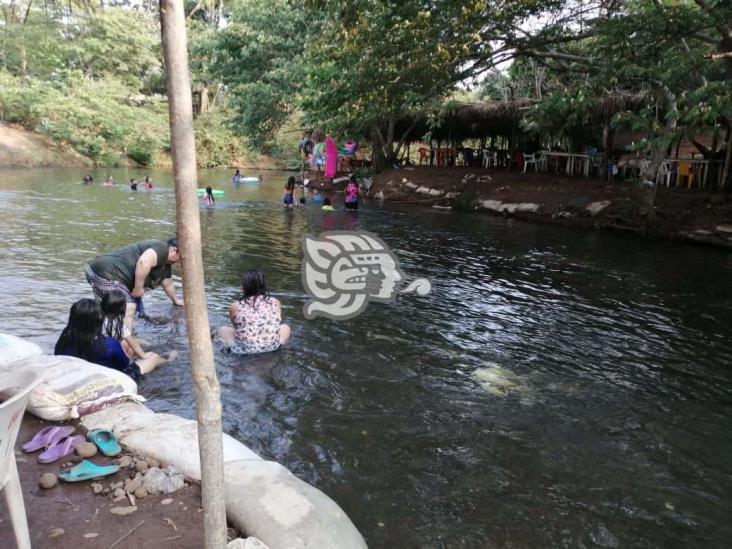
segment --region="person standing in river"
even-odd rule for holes
[[[159,240],[144,240],[96,257],[89,262],[85,271],[86,280],[91,286],[97,300],[101,300],[106,292],[118,290],[125,294],[127,302],[125,324],[131,332],[134,315],[137,309],[137,302],[143,297],[145,289],[161,286],[174,305],[183,307],[184,301],[178,298],[171,276],[171,266],[181,260],[176,238],[164,242]]]

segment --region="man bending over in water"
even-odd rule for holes
[[[101,300],[104,294],[112,290],[119,290],[125,294],[127,305],[124,323],[131,332],[133,319],[137,308],[136,302],[143,297],[145,288],[155,288],[161,285],[173,304],[177,306],[183,306],[185,302],[177,297],[171,274],[171,265],[179,262],[180,256],[176,239],[170,239],[167,243],[159,240],[147,240],[135,243],[118,250],[96,257],[87,265],[85,273],[87,281],[91,286],[97,300]]]

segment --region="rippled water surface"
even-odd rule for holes
[[[229,172],[205,171],[200,181],[226,190],[226,198],[201,212],[209,307],[212,323],[225,323],[228,305],[237,295],[239,272],[254,265],[264,270],[294,334],[289,348],[266,356],[236,358],[217,353],[217,369],[222,383],[225,429],[266,458],[279,461],[338,501],[373,547],[729,547],[732,506],[732,254],[709,249],[517,222],[506,219],[367,204],[357,213],[324,213],[310,206],[284,212],[279,202],[285,174],[267,174],[263,185],[231,187]],[[154,172],[155,192],[79,185],[82,173],[74,170],[0,171],[0,306],[1,330],[34,339],[50,353],[74,299],[92,296],[82,274],[85,261],[97,254],[145,238],[169,238],[175,231],[174,197],[168,172]],[[303,319],[304,295],[300,280],[301,235],[342,228],[362,228],[379,234],[398,254],[409,277],[430,277],[434,292],[428,297],[403,296],[395,305],[372,304],[363,315],[347,322]],[[194,417],[191,379],[187,361],[184,318],[159,290],[146,296],[147,311],[164,319],[160,323],[137,322],[138,335],[155,350],[180,349],[182,359],[151,374],[139,387],[154,409]],[[146,173],[118,170],[111,173],[121,181]]]

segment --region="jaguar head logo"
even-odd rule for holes
[[[361,313],[367,306],[369,301],[386,302],[394,300],[400,284],[406,278],[397,258],[379,237],[364,231],[337,231],[324,233],[319,237],[305,236],[303,245],[304,259],[302,266],[302,283],[310,298],[304,308],[304,316],[309,319],[321,316],[341,320],[351,318]],[[432,288],[425,279],[418,279],[421,289],[415,290],[424,296]],[[413,282],[406,291],[415,291]],[[425,283],[429,286],[425,292]]]

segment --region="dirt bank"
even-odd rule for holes
[[[530,220],[601,229],[611,229],[702,242],[732,249],[732,196],[728,193],[714,193],[696,189],[658,188],[656,200],[656,223],[649,224],[640,207],[643,190],[635,182],[617,181],[611,185],[598,178],[567,177],[563,174],[506,172],[502,169],[446,168],[415,167],[389,171],[375,176],[369,195],[373,197],[383,197],[385,201],[418,203],[435,207],[476,209],[499,215],[510,215]]]
[[[0,168],[23,168],[93,166],[95,162],[79,154],[70,147],[59,144],[42,135],[17,127],[0,124]]]
[[[19,448],[47,423],[25,414],[16,446],[16,453],[32,545],[39,548],[76,549],[80,547],[115,547],[119,549],[153,547],[158,548],[197,549],[203,546],[203,514],[201,508],[200,487],[194,483],[171,495],[151,495],[137,502],[137,511],[125,516],[113,515],[110,511],[113,507],[130,506],[127,501],[113,503],[111,495],[94,495],[89,482],[60,484],[49,490],[40,489],[38,482],[40,475],[46,472],[59,473],[60,463],[44,465],[37,462],[37,454],[23,454]],[[0,547],[15,547],[14,540],[4,501],[0,500]],[[128,469],[105,479],[104,484],[121,481],[132,476]],[[97,455],[91,461],[100,465],[110,464],[114,460]],[[74,456],[60,461],[79,461]]]

